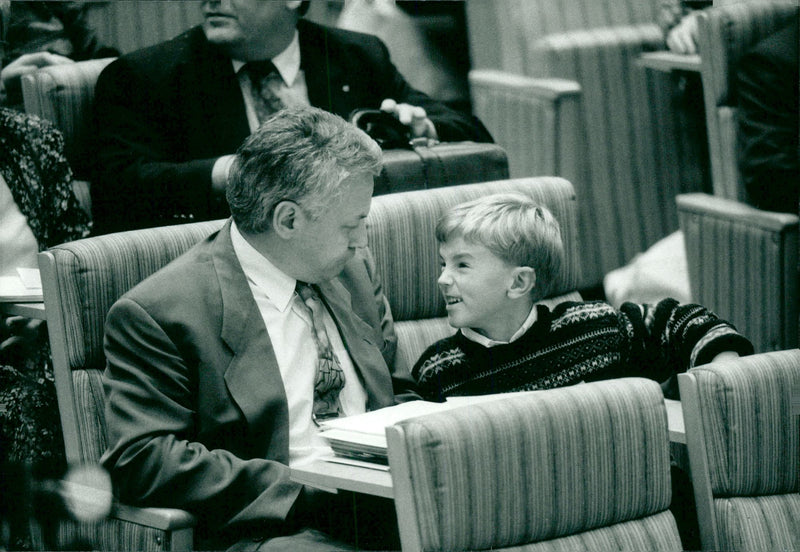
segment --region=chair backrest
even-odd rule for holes
[[[48,66],[23,76],[21,81],[24,104],[26,112],[37,115],[54,123],[65,137],[65,153],[77,180],[89,180],[92,157],[88,147],[91,136],[91,116],[93,105],[95,84],[100,73],[114,58],[105,58],[78,62],[73,64]]]
[[[735,70],[741,56],[760,40],[787,24],[793,17],[796,21],[799,8],[796,1],[786,0],[774,2],[743,2],[713,7],[702,11],[699,17],[698,44],[701,53],[701,71],[705,101],[710,157],[714,195],[746,202],[747,198],[738,168],[737,155],[737,143]]]
[[[410,419],[387,428],[388,452],[403,550],[482,550],[486,549],[541,550],[681,550],[681,544],[674,518],[668,508],[671,496],[667,419],[661,390],[658,383],[640,378],[623,378],[519,395]]]
[[[77,463],[97,461],[106,448],[101,377],[105,364],[103,345],[105,315],[112,304],[125,292],[223,225],[219,220],[104,235],[62,244],[40,254],[40,264],[59,406],[68,461]],[[561,294],[575,289],[578,268],[575,238],[575,198],[570,183],[559,178],[532,178],[451,187],[375,197],[368,221],[370,242],[390,305],[398,321],[398,334],[401,343],[398,362],[414,362],[426,346],[451,331],[444,317],[444,306],[437,290],[438,260],[433,227],[443,210],[458,202],[493,192],[517,190],[530,195],[549,207],[561,221],[567,250],[567,266],[554,291]]]
[[[792,408],[792,392],[800,383],[800,350],[792,349],[759,354],[697,367],[679,376],[687,442],[703,548],[713,550],[800,550],[800,422]]]
[[[649,0],[494,0],[490,2],[483,0],[467,0],[466,11],[470,39],[472,67],[477,68],[501,68],[512,73],[525,74],[527,65],[526,56],[530,44],[545,36],[576,30],[655,23],[658,17],[659,1]]]

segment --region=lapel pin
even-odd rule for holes
[[[347,84],[346,84],[342,86],[342,91],[345,92],[349,92],[350,90],[350,86]]]

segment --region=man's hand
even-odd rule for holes
[[[17,316],[11,316],[0,319],[0,352],[6,358],[12,358],[21,359],[32,358],[35,354],[46,327],[42,320],[28,318]]]
[[[434,124],[428,117],[424,109],[420,107],[404,103],[398,104],[394,99],[384,99],[380,107],[381,111],[389,113],[396,117],[401,123],[407,126],[411,129],[411,138],[418,138],[422,137],[431,139],[438,140],[438,136]]]
[[[22,55],[4,67],[0,73],[0,79],[8,97],[11,103],[21,103],[22,99],[21,94],[21,77],[25,74],[32,72],[40,68],[52,65],[59,65],[76,63],[71,59],[61,55],[51,53],[46,51],[42,51]]]
[[[692,12],[683,17],[679,23],[668,32],[666,40],[667,47],[673,52],[686,55],[698,53],[697,43],[698,31],[698,26],[696,13]]]

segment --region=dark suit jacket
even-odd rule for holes
[[[241,92],[229,58],[208,42],[199,26],[169,41],[122,57],[106,67],[98,79],[95,98],[95,118],[97,142],[96,169],[92,187],[96,232],[102,232],[229,216],[227,203],[211,196],[211,169],[217,157],[233,153],[250,133]],[[302,19],[298,24],[302,68],[305,73],[310,103],[346,118],[357,108],[377,108],[386,97],[424,107],[435,125],[442,141],[472,140],[487,143],[491,138],[476,118],[452,110],[409,86],[392,64],[386,46],[374,36],[320,26]]]
[[[302,487],[288,479],[288,408],[283,384],[268,334],[231,244],[230,224],[128,292],[112,307],[107,318],[105,345],[107,367],[104,377],[109,448],[103,459],[120,497],[128,503],[187,509],[199,517],[198,535],[237,539],[251,530],[263,535],[278,531]],[[407,367],[393,367],[396,342],[390,313],[379,285],[373,281],[371,260],[366,255],[353,258],[339,277],[319,286],[321,295],[332,314],[368,395],[368,409],[376,409],[417,397]]]
[[[759,42],[753,49],[741,58],[737,67],[736,82],[739,154],[739,167],[750,202],[762,209],[797,214],[799,209],[800,189],[800,65],[798,53],[798,18],[789,25]]]

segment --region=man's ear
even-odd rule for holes
[[[299,8],[302,3],[302,0],[290,0],[286,1],[286,7],[291,10],[295,10]]]
[[[302,213],[296,202],[285,200],[277,204],[274,209],[272,219],[272,229],[277,235],[285,239],[290,239],[295,233],[301,223]]]
[[[513,299],[515,299],[530,294],[531,290],[536,286],[536,274],[534,268],[523,266],[514,269],[512,282],[508,290],[508,296]]]

